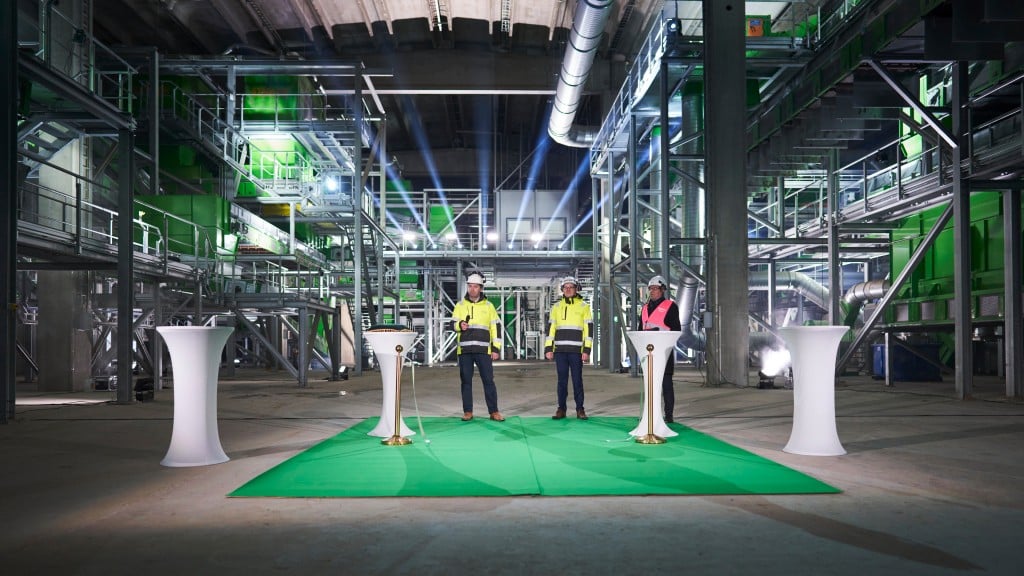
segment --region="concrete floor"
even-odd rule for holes
[[[792,391],[704,387],[698,372],[682,368],[676,374],[678,421],[842,488],[843,494],[803,496],[720,496],[313,499],[226,499],[225,494],[276,464],[367,417],[380,415],[381,387],[378,372],[339,382],[317,380],[303,390],[285,379],[286,373],[250,370],[220,381],[219,430],[230,463],[178,469],[159,466],[171,436],[172,391],[158,392],[155,402],[111,405],[112,392],[44,396],[20,384],[16,421],[0,428],[0,511],[0,571],[10,574],[414,574],[897,574],[1024,573],[1021,533],[1024,528],[1024,404],[1002,400],[1001,382],[979,380],[974,401],[954,400],[951,382],[885,386],[866,378],[841,378],[836,391],[839,436],[850,454],[840,457],[807,457],[782,453],[791,425]],[[554,410],[554,375],[551,363],[503,363],[496,369],[501,409],[507,415],[549,416]],[[640,380],[587,368],[587,410],[593,415],[633,415],[639,408]],[[417,368],[415,387],[423,415],[456,415],[461,412],[455,368]],[[477,412],[485,412],[477,383]],[[406,394],[412,376],[407,368],[403,381]],[[416,428],[409,401],[406,421]]]

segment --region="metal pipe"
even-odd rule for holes
[[[693,329],[692,319],[696,305],[699,283],[697,279],[684,273],[679,290],[677,300],[682,331],[679,341],[689,348],[697,350],[704,350],[706,342],[704,333]]]
[[[598,128],[575,126],[573,124],[578,107],[614,0],[579,0],[576,10],[567,48],[563,60],[548,128],[548,132],[552,139],[563,145],[573,147],[590,147],[597,137]]]
[[[852,306],[861,304],[865,301],[880,298],[885,295],[890,285],[889,280],[874,280],[856,284],[850,287],[845,294],[843,299],[846,304]]]
[[[829,289],[805,274],[798,272],[776,272],[775,289],[792,289],[808,298],[812,302],[827,311],[830,292]],[[766,289],[769,285],[769,276],[768,272],[751,271],[749,275],[749,284],[751,289]]]
[[[846,306],[843,323],[849,326],[853,327],[862,306],[865,301],[877,299],[883,297],[889,289],[890,285],[889,280],[873,280],[856,284],[850,287],[843,298],[843,302]]]

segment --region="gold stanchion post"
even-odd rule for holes
[[[396,361],[397,365],[396,378],[395,411],[394,433],[391,437],[381,440],[382,444],[390,446],[398,446],[412,444],[411,440],[400,435],[401,427],[400,405],[401,393],[401,377],[403,358],[402,354],[403,350],[403,346],[397,344],[396,349]]]
[[[648,364],[647,375],[647,385],[648,429],[647,434],[636,438],[636,443],[647,444],[657,444],[666,443],[665,439],[654,434],[654,412],[653,383],[653,354],[654,346],[649,343],[646,348],[648,353],[647,360]]]

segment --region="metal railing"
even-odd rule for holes
[[[49,231],[47,235],[51,240],[72,247],[76,253],[95,251],[107,256],[116,253],[119,239],[117,235],[118,222],[124,215],[117,209],[84,199],[82,191],[87,190],[94,194],[101,185],[76,177],[75,187],[79,194],[73,195],[32,182],[25,182],[19,188],[18,221]],[[173,259],[209,273],[217,273],[219,261],[226,256],[219,253],[206,228],[140,201],[136,201],[134,214],[144,212],[150,216],[146,222],[140,217],[133,217],[133,247],[136,252],[159,257],[160,261],[166,263]],[[192,231],[188,239],[167,234],[171,222],[182,224]]]
[[[33,54],[49,68],[69,78],[121,111],[129,114],[133,113],[137,70],[89,32],[88,26],[75,23],[73,19],[58,9],[57,2],[44,2],[39,20],[19,19],[19,47],[33,48]]]
[[[315,184],[326,171],[339,169],[334,163],[315,159],[286,132],[279,133],[269,132],[265,135],[245,134],[231,126],[226,120],[226,104],[220,95],[192,93],[169,81],[162,81],[160,111],[177,119],[200,141],[211,144],[233,168],[267,195],[293,199],[311,196],[315,189]],[[296,142],[295,146],[278,150],[271,149],[273,140]],[[317,108],[292,109],[298,118],[303,112],[314,113]],[[239,112],[240,120],[244,122],[243,112]],[[253,141],[263,141],[262,148]],[[271,127],[277,124],[272,118]],[[279,115],[275,109],[275,119]]]

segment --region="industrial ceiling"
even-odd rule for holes
[[[481,187],[480,173],[489,173],[492,189],[525,187],[529,164],[546,132],[546,120],[577,2],[573,0],[94,0],[91,4],[94,34],[115,49],[155,46],[164,55],[358,61],[368,69],[384,71],[387,76],[372,78],[373,106],[388,116],[386,148],[403,176],[419,189],[437,185],[431,176],[439,176],[445,187]],[[599,125],[653,19],[671,15],[685,22],[688,34],[700,33],[700,2],[665,2],[661,0],[615,0],[585,93],[576,116],[577,124]],[[537,187],[566,188],[585,156],[585,150],[554,145],[543,155],[548,159],[534,176]],[[747,2],[747,14],[768,14],[784,22],[788,14],[795,20],[820,2]],[[330,95],[336,88],[329,78],[321,78],[323,91]],[[432,163],[420,152],[429,146]]]

